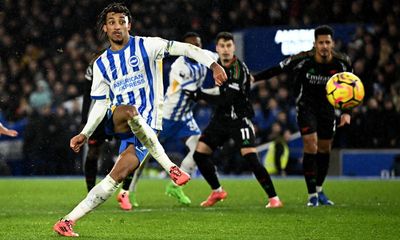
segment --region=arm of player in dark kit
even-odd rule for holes
[[[194,101],[203,100],[204,100],[208,103],[215,105],[221,105],[225,104],[226,101],[224,100],[223,96],[220,95],[219,87],[214,87],[216,88],[206,89],[198,89],[195,91],[183,90],[184,94]]]
[[[283,73],[283,69],[278,65],[264,70],[254,75],[253,74],[254,80],[255,82],[265,80],[267,80],[273,77],[282,73]]]

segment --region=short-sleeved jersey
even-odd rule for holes
[[[339,72],[352,72],[352,69],[349,58],[345,55],[334,52],[332,61],[328,63],[317,63],[315,60],[315,50],[312,50],[300,53],[285,59],[278,64],[282,70],[282,71],[291,73],[295,80],[298,89],[297,104],[304,105],[309,105],[333,109],[327,100],[325,87],[327,82],[331,76]]]
[[[206,77],[207,67],[187,57],[182,56],[177,58],[171,66],[171,70],[169,76],[169,86],[166,93],[164,105],[163,118],[175,121],[185,121],[194,117],[192,110],[195,102],[185,95],[182,90],[195,91],[202,86]],[[216,54],[206,50],[203,50],[215,60],[219,57]]]
[[[162,126],[163,87],[162,64],[162,59],[170,54],[168,52],[169,47],[172,42],[160,38],[131,36],[128,43],[123,49],[113,52],[110,48],[106,50],[94,61],[93,68],[93,82],[91,92],[92,99],[110,99],[110,108],[121,105],[134,105],[142,116],[152,128],[160,130]]]

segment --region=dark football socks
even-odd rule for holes
[[[316,154],[314,154],[304,153],[303,160],[303,172],[305,179],[309,195],[310,194],[316,193],[316,175],[315,166]]]
[[[94,187],[96,183],[97,167],[97,157],[95,158],[86,157],[85,168],[85,178],[88,192]]]
[[[251,169],[253,172],[257,180],[260,184],[261,186],[267,194],[269,198],[271,198],[277,196],[270,176],[265,168],[259,161],[259,159],[257,153],[249,153],[244,156],[243,156],[249,164]]]
[[[194,161],[195,161],[200,172],[211,187],[213,190],[217,189],[221,186],[219,182],[218,178],[216,174],[216,170],[214,165],[210,159],[210,155],[205,154],[195,151],[193,157]]]
[[[316,176],[316,186],[322,186],[326,177],[328,173],[329,166],[329,162],[330,154],[326,153],[320,153],[318,152],[316,156],[317,175]]]

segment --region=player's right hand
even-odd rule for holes
[[[70,139],[70,146],[72,150],[76,153],[78,153],[79,152],[81,147],[86,141],[87,140],[85,135],[81,134],[79,134]]]
[[[223,67],[218,64],[218,63],[215,62],[211,64],[210,68],[212,69],[213,73],[213,77],[217,86],[221,86],[227,79],[227,76],[225,71]]]

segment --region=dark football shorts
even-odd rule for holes
[[[317,132],[318,139],[332,139],[336,130],[336,121],[335,114],[333,109],[323,108],[319,108],[308,106],[298,106],[297,115],[297,121],[301,135],[306,135]]]
[[[254,128],[252,123],[249,118],[244,118],[236,120],[226,120],[213,118],[210,123],[203,132],[199,140],[205,143],[214,150],[218,147],[222,146],[228,139],[232,138],[235,142],[236,145],[240,148],[255,147],[255,135]]]

